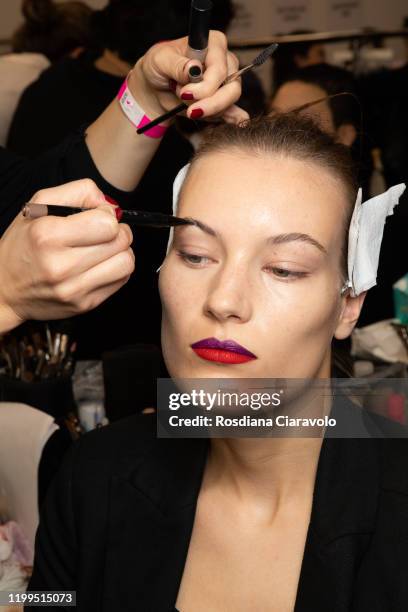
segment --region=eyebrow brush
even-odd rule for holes
[[[222,84],[221,87],[226,85],[239,78],[243,74],[256,67],[263,65],[268,58],[275,52],[278,46],[278,43],[273,43],[262,51],[251,63],[228,76]],[[188,107],[185,103],[182,103],[160,116],[152,120],[152,121],[137,129],[137,134],[143,134],[144,132],[166,120],[171,118],[183,111]]]
[[[126,222],[131,225],[159,228],[167,228],[182,225],[195,225],[195,222],[191,220],[155,212],[146,211],[126,210],[116,207],[115,212],[118,221]],[[33,203],[29,202],[23,208],[22,213],[25,218],[29,219],[33,219],[51,215],[54,216],[64,217],[95,209],[64,206],[48,204]]]

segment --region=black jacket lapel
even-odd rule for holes
[[[377,447],[380,440],[366,439],[324,439],[319,462],[310,524],[305,549],[296,602],[295,612],[348,612],[352,609],[353,589],[362,559],[369,546],[375,527],[379,488],[379,455]]]
[[[130,474],[113,477],[111,485],[110,504],[105,583],[107,587],[104,594],[104,612],[131,612],[168,612],[174,608],[184,568],[193,526],[197,499],[205,463],[207,442],[202,440],[160,440],[153,450]],[[128,457],[123,465],[129,465]]]

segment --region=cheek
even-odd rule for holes
[[[194,313],[199,303],[199,298],[195,287],[186,279],[182,269],[174,260],[172,255],[170,254],[165,261],[161,269],[159,279],[159,290],[162,306],[162,336],[164,342],[169,333],[173,336],[181,336],[184,330],[189,327],[189,319],[194,317]]]
[[[273,349],[272,353],[276,356],[280,354],[285,359],[288,354],[293,356],[306,351],[312,351],[317,355],[323,353],[330,343],[337,325],[340,304],[334,287],[328,287],[325,282],[313,284],[305,283],[304,288],[295,291],[288,287],[281,295],[268,296],[263,303],[263,307],[257,310],[260,317],[258,333],[260,338],[269,338],[269,344]]]

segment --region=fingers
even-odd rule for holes
[[[195,60],[191,60],[185,56],[186,48],[186,39],[180,39],[169,43],[157,44],[143,59],[142,68],[151,83],[155,86],[162,89],[168,89],[169,80],[173,80],[180,84],[189,83],[188,69],[193,65],[201,64]]]
[[[69,206],[84,207],[94,208],[102,204],[106,204],[104,196],[102,192],[91,179],[82,179],[81,180],[73,181],[60,186],[55,187],[38,191],[29,201],[36,203],[51,204],[57,204]]]
[[[64,218],[49,216],[30,221],[30,232],[33,243],[38,248],[82,247],[102,244],[107,243],[115,239],[119,231],[119,225],[114,214],[113,206],[103,205],[96,209],[87,211]]]
[[[55,291],[57,299],[67,306],[70,306],[78,312],[89,310],[93,308],[116,290],[126,283],[134,269],[135,259],[132,249],[128,249],[127,251],[123,251],[94,267],[59,284]]]
[[[132,243],[133,239],[133,235],[129,226],[125,224],[119,224],[119,228],[118,233],[112,241],[104,244],[93,246],[80,247],[72,250],[75,257],[74,268],[77,274],[84,272],[90,269],[122,252],[127,252]]]
[[[132,234],[130,229],[127,225],[121,224],[117,236],[111,241],[107,243],[84,247],[55,249],[50,252],[46,251],[37,258],[41,266],[45,277],[50,284],[58,284],[70,278],[74,278],[122,252],[128,251],[132,241]]]
[[[202,81],[198,83],[190,84],[182,89],[181,94],[188,89],[194,95],[194,99],[199,100],[209,97],[215,93],[228,75],[229,64],[233,64],[234,68],[232,72],[238,69],[238,61],[233,55],[228,53],[227,48],[227,41],[225,37],[222,33],[215,31],[210,31],[209,44]]]
[[[227,52],[225,36],[221,35],[218,44],[213,45],[207,56],[206,67],[202,82],[195,84],[190,84],[180,89],[180,97],[187,92],[197,101],[192,102],[187,111],[187,116],[193,119],[220,116],[228,122],[233,123],[239,123],[249,118],[247,113],[234,105],[241,95],[241,79],[237,79],[226,85],[222,85],[228,75],[234,74],[239,68],[239,62],[236,56],[231,53]],[[221,34],[213,31],[214,35]]]
[[[233,105],[222,112],[222,116],[223,120],[227,123],[237,124],[236,125],[248,120],[250,117],[248,113],[237,105]]]

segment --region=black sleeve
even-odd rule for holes
[[[94,163],[85,141],[85,131],[81,129],[68,137],[59,145],[34,160],[28,160],[18,156],[0,147],[0,236],[19,212],[23,205],[37,190],[58,185],[74,180],[85,178],[91,178],[104,193],[118,201],[123,208],[132,207],[133,197],[133,192],[126,192],[115,188],[102,177]]]
[[[76,442],[68,453],[57,475],[50,486],[42,509],[39,527],[37,531],[35,543],[35,559],[33,573],[28,586],[28,591],[76,591],[77,534],[74,521],[73,500],[73,476],[77,453],[80,442]],[[71,611],[72,608],[63,606],[54,609]],[[42,609],[43,608],[30,607],[29,612]]]

